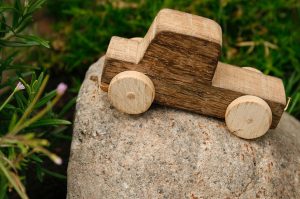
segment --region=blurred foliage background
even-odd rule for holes
[[[158,11],[163,8],[171,8],[195,14],[213,19],[221,25],[223,32],[223,44],[221,61],[240,66],[255,66],[266,74],[276,76],[283,79],[285,85],[287,96],[293,97],[288,112],[300,119],[300,0],[294,0],[175,0],[143,0],[139,1],[111,0],[48,0],[44,8],[34,15],[35,23],[31,31],[35,32],[50,41],[51,49],[30,48],[30,50],[22,51],[22,60],[30,65],[42,67],[41,71],[48,70],[50,75],[49,89],[63,80],[69,85],[68,93],[57,106],[62,108],[58,116],[73,121],[74,109],[77,94],[86,71],[91,64],[104,55],[110,39],[114,35],[125,37],[143,37]],[[26,182],[28,193],[31,198],[65,198],[66,188],[66,182],[65,178],[67,163],[61,167],[50,165],[46,160],[42,166],[46,171],[43,182],[36,181],[36,170],[34,166],[26,173],[32,177]],[[64,158],[64,162],[68,162],[68,152],[70,145],[72,131],[71,127],[64,127],[54,137],[50,137],[51,147],[56,153]]]

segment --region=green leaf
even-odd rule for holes
[[[20,107],[23,111],[25,108],[26,103],[27,105],[27,101],[23,94],[20,92],[16,92],[14,96],[18,105],[18,107]]]
[[[2,5],[0,8],[0,13],[8,11],[16,11],[17,12],[18,11],[15,7]]]
[[[19,79],[21,82],[25,87],[27,93],[29,97],[30,99],[31,97],[32,90],[29,84],[27,84],[27,83],[23,78],[19,78]]]
[[[32,90],[31,91],[31,95],[30,95],[32,99],[38,91],[39,87],[38,86],[38,81],[36,80],[32,82],[34,83],[31,85]]]
[[[44,73],[43,72],[41,73],[40,74],[38,78],[38,85],[37,83],[39,89],[41,85],[44,78]]]
[[[34,1],[30,1],[28,5],[28,13],[32,13],[38,9],[42,7],[41,6],[47,1],[45,0],[38,0]]]
[[[13,70],[11,69],[20,70],[24,70],[22,71],[29,70],[35,70],[39,69],[39,67],[31,65],[21,64],[11,64],[13,65],[8,65],[6,66],[6,70]]]
[[[7,70],[10,65],[11,65],[15,58],[17,54],[17,52],[12,52],[14,53],[9,54],[6,59],[2,60],[0,60],[0,70],[2,74],[2,71]]]
[[[0,21],[0,26],[1,30],[0,28],[1,32],[0,37],[4,37],[5,35],[8,31],[6,27],[6,20],[3,14],[1,13],[0,12],[2,21]]]
[[[6,104],[4,108],[5,109],[14,109],[12,110],[18,109],[16,107],[10,104]]]
[[[0,162],[0,170],[11,184],[16,191],[22,199],[28,199],[27,195],[26,194],[25,188],[21,182],[20,178],[14,173],[12,172],[4,165],[2,159]]]
[[[54,90],[48,93],[42,98],[37,102],[34,108],[36,109],[42,107],[44,105],[56,96],[56,92],[57,94],[56,90]]]
[[[22,78],[29,77],[31,75],[32,75],[33,72],[31,71],[27,72],[26,72],[19,74],[16,76],[10,77],[10,79],[8,79],[8,81],[1,84],[0,85],[0,89],[8,86],[13,86],[11,85],[16,83],[16,81],[20,78],[18,77],[19,75],[20,76],[24,77]]]
[[[6,195],[7,190],[8,186],[8,182],[6,178],[2,175],[0,177],[0,199],[7,199],[8,197]]]
[[[40,164],[37,164],[36,167],[36,175],[39,181],[42,182],[43,180],[43,178],[45,174],[42,170],[42,168]]]
[[[8,131],[11,131],[14,127],[16,123],[17,119],[17,115],[15,111],[14,114],[12,116],[8,129]]]
[[[46,169],[42,168],[42,172],[43,171],[47,174],[54,177],[65,180],[68,178],[64,175],[60,174],[56,172],[50,171]]]
[[[47,48],[50,48],[49,41],[47,41],[39,37],[32,35],[16,35],[17,38],[19,38],[23,39],[28,42],[31,43],[35,43],[39,45],[43,46]]]
[[[14,32],[18,33],[22,32],[30,23],[31,21],[32,23],[32,16],[30,15],[24,15],[23,14],[22,19],[18,25],[16,26],[18,27],[13,27],[17,30]]]
[[[62,117],[66,112],[70,110],[70,109],[76,102],[77,97],[72,98],[65,106],[64,105],[61,111],[59,112],[58,117]]]
[[[288,107],[288,112],[291,113],[293,112],[296,107],[296,106],[300,101],[300,92],[298,93],[296,93],[291,100],[291,104],[289,108]]]
[[[40,44],[34,41],[22,41],[18,40],[14,41],[10,41],[2,40],[0,38],[0,47],[24,47],[39,46]]]
[[[39,163],[43,163],[43,160],[38,156],[34,154],[29,157],[34,160],[34,161]]]
[[[13,15],[13,19],[12,26],[15,27],[18,25],[20,18],[21,20],[22,11],[23,13],[22,9],[23,9],[22,7],[21,0],[15,0],[14,3],[14,7],[17,11],[18,12],[14,12]]]
[[[32,128],[43,126],[61,125],[68,125],[72,124],[72,123],[66,120],[60,119],[41,119],[36,122],[30,125],[31,129]]]
[[[32,73],[30,85],[33,85],[33,83],[36,79],[36,73]]]

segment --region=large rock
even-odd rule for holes
[[[174,199],[191,198],[300,198],[300,123],[290,115],[284,114],[279,125],[276,130],[271,130],[264,137],[250,141],[244,140],[230,134],[223,121],[179,110],[154,105],[149,111],[139,116],[130,116],[119,112],[110,106],[106,93],[102,92],[99,87],[103,58],[91,66],[78,96],[76,117],[68,171],[68,199],[83,198],[89,199],[108,198],[170,198]]]

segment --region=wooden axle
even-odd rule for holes
[[[253,100],[253,98],[243,98],[240,102],[244,104],[250,99],[250,103],[254,103],[253,107],[258,107],[267,105],[271,111],[271,116],[265,115],[270,123],[269,127],[266,122],[256,123],[267,127],[261,129],[275,128],[279,121],[286,105],[286,99],[283,84],[280,79],[262,74],[255,71],[234,66],[218,62],[221,49],[222,39],[222,34],[220,26],[214,21],[201,17],[181,12],[168,9],[163,9],[156,17],[145,37],[141,39],[128,39],[116,37],[112,38],[106,54],[101,81],[101,86],[102,90],[107,91],[118,81],[114,78],[120,73],[124,76],[123,71],[138,71],[135,76],[132,72],[126,77],[134,79],[136,84],[128,84],[122,87],[123,91],[125,86],[127,89],[122,98],[116,98],[113,92],[109,93],[113,105],[121,111],[129,113],[133,112],[137,113],[145,111],[145,107],[151,106],[147,104],[142,105],[140,109],[135,106],[135,111],[128,110],[130,100],[126,102],[125,97],[135,85],[140,85],[135,95],[140,96],[143,85],[150,89],[145,97],[137,98],[145,102],[149,103],[155,94],[154,101],[160,104],[191,111],[202,114],[220,118],[225,118],[226,111],[231,114],[235,112],[226,110],[234,100],[245,95],[251,95],[263,100],[267,104],[259,103],[260,100]],[[251,137],[246,130],[244,138],[253,138],[258,136]],[[151,87],[147,78],[149,78],[154,85],[153,89]],[[122,104],[123,109],[117,106],[118,101]]]

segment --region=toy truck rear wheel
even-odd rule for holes
[[[239,97],[230,103],[226,110],[225,117],[226,124],[231,133],[239,137],[246,139],[252,139],[257,138],[265,134],[269,129],[272,122],[272,113],[270,108],[268,104],[262,99],[258,97],[249,95]]]
[[[150,107],[155,97],[155,89],[153,83],[149,77],[142,73],[135,71],[125,71],[116,75],[111,81],[109,85],[108,92],[108,96],[111,103],[115,108],[122,112],[129,114],[139,114],[147,111]]]

